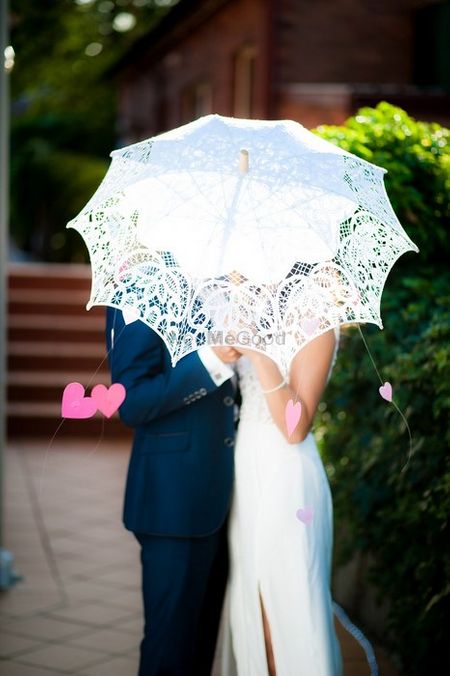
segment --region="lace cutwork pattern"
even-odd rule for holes
[[[261,423],[273,424],[273,419],[267,401],[267,397],[263,394],[260,382],[250,360],[245,355],[237,361],[236,368],[239,379],[239,386],[241,390],[242,398],[242,402],[239,416],[241,421],[246,420]],[[333,355],[328,374],[327,384],[331,376],[334,365],[336,361],[339,346],[340,334],[340,329],[336,327],[335,332],[336,341]],[[288,380],[289,369],[285,368],[281,374]]]
[[[92,268],[92,286],[88,309],[94,305],[137,308],[141,319],[164,339],[174,366],[179,359],[208,342],[220,343],[226,332],[244,330],[264,342],[266,353],[283,368],[306,342],[335,326],[351,322],[376,323],[381,329],[380,302],[387,275],[398,257],[408,250],[417,250],[395,216],[384,188],[384,170],[345,152],[290,121],[247,121],[211,115],[155,138],[112,152],[112,163],[100,187],[79,215],[67,225],[80,231],[88,247]],[[249,149],[250,170],[243,176],[235,168],[241,147]]]

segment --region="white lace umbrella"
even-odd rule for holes
[[[79,215],[67,224],[85,237],[92,265],[92,291],[87,307],[106,305],[139,311],[139,317],[163,338],[172,356],[172,364],[206,342],[231,342],[231,330],[240,331],[234,340],[263,350],[283,367],[310,339],[341,323],[372,322],[382,328],[380,301],[387,275],[398,257],[408,250],[419,251],[400,224],[390,204],[383,182],[384,170],[322,140],[294,121],[245,120],[209,115],[174,130],[112,152],[112,164],[97,191]]]

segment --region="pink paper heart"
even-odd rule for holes
[[[62,397],[61,414],[63,418],[82,419],[89,418],[95,415],[97,407],[92,397],[84,397],[85,389],[79,382],[71,382],[64,389]]]
[[[318,328],[320,324],[320,320],[316,317],[314,318],[303,318],[300,323],[302,330],[308,335],[312,335]]]
[[[91,395],[96,404],[98,409],[109,419],[118,409],[125,399],[126,395],[125,387],[120,383],[114,383],[108,389],[105,385],[101,384],[96,385],[93,389]]]
[[[305,508],[299,508],[296,513],[297,518],[301,521],[306,525],[307,525],[312,521],[313,517],[313,508],[308,506],[303,507]]]
[[[392,402],[392,388],[391,384],[387,381],[383,385],[379,387],[379,392],[382,398],[390,402]]]
[[[289,438],[295,429],[300,419],[302,409],[300,400],[294,404],[291,398],[287,403],[285,410],[285,417],[288,434]]]
[[[140,316],[139,312],[136,308],[132,307],[126,307],[122,309],[122,313],[125,324],[127,325],[136,321],[140,318]]]

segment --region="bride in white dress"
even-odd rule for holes
[[[230,517],[230,575],[228,592],[229,616],[225,618],[225,634],[230,631],[224,642],[222,676],[231,676],[235,668],[229,652],[233,650],[238,676],[342,676],[342,662],[339,644],[334,629],[332,600],[330,588],[333,527],[332,501],[328,480],[313,436],[310,430],[315,413],[335,361],[339,339],[339,329],[330,330],[311,341],[293,359],[289,372],[282,373],[272,360],[256,350],[236,348],[244,354],[237,364],[242,400],[235,452],[235,488]],[[301,418],[289,439],[285,421],[285,408],[289,399],[300,400],[302,407]]]

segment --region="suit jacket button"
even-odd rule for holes
[[[207,392],[206,388],[201,388],[199,391],[200,395],[204,396],[205,394],[206,396]]]
[[[230,396],[226,396],[225,398],[224,396],[223,402],[226,406],[230,406],[234,403],[234,399]]]
[[[226,437],[224,440],[225,445],[228,446],[233,446],[234,444],[234,440],[230,437]]]

